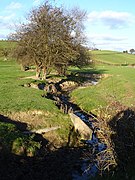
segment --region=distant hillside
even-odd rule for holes
[[[16,42],[4,40],[0,40],[0,49],[3,48],[10,48],[15,46],[16,44]]]
[[[131,54],[122,53],[122,52],[111,51],[101,50],[101,51],[99,50],[97,51],[91,51],[92,55],[93,55],[93,59],[98,63],[103,63],[113,65],[135,65],[135,55]]]

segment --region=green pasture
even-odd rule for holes
[[[135,75],[135,69],[131,67],[125,66],[115,66],[106,65],[102,66],[97,66],[96,68],[96,72],[102,72],[102,74],[108,74],[107,77],[102,77],[104,78],[100,79],[98,84],[94,86],[90,86],[85,88],[79,88],[73,91],[72,94],[72,99],[83,109],[89,112],[91,111],[95,112],[95,110],[101,107],[106,107],[110,102],[117,101],[126,106],[131,107],[135,106],[135,79],[134,81]],[[90,73],[91,71],[92,70],[87,71]]]
[[[58,126],[58,125],[62,127],[61,129],[56,131],[60,136],[62,138],[66,138],[64,137],[68,135],[70,122],[67,115],[64,115],[55,105],[53,101],[46,98],[41,97],[46,92],[42,90],[25,87],[23,87],[24,84],[33,82],[36,80],[30,79],[22,79],[25,77],[30,76],[34,76],[36,72],[29,72],[21,71],[21,69],[19,65],[14,61],[16,60],[4,61],[1,57],[0,62],[0,114],[6,116],[9,114],[13,114],[21,112],[40,111],[41,111],[45,112],[44,123],[41,124],[40,120],[40,116],[42,116],[41,114],[39,117],[39,123],[38,127],[42,128],[47,127]]]
[[[131,54],[124,53],[120,52],[112,51],[99,50],[97,51],[91,51],[92,56],[93,56],[92,58],[98,62],[103,63],[107,63],[111,65],[113,64],[114,65],[124,65],[122,66],[126,65],[135,64],[135,55]]]
[[[4,40],[0,40],[0,48],[9,48],[14,47],[16,43],[11,41],[12,42]]]
[[[28,72],[22,71],[21,72],[21,67],[14,61],[16,60],[4,61],[1,57],[0,62],[0,108],[0,112],[19,111],[37,110],[41,110],[58,112],[57,108],[55,107],[53,102],[52,101],[42,97],[41,95],[46,92],[41,90],[30,88],[23,87],[23,85],[27,83],[33,82],[36,80],[28,79],[23,79],[26,77],[35,75],[35,72],[27,71]]]

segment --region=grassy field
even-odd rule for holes
[[[2,56],[0,59],[0,139],[2,139],[5,145],[15,154],[19,151],[18,147],[26,146],[29,156],[29,149],[32,149],[32,153],[35,153],[35,148],[40,148],[40,143],[34,142],[33,137],[25,136],[16,127],[16,123],[21,125],[26,124],[29,130],[49,127],[59,126],[62,128],[50,133],[46,133],[44,137],[55,145],[66,145],[68,140],[69,130],[71,124],[68,116],[60,112],[52,100],[42,97],[43,90],[25,87],[22,85],[36,81],[32,79],[25,79],[25,77],[34,76],[36,72],[30,71],[22,71],[19,65],[12,58],[5,61]],[[134,79],[135,73],[135,69],[131,66],[125,66],[121,64],[134,64],[134,60],[135,56],[133,55],[110,51],[92,51],[93,59],[96,59],[95,69],[88,67],[80,70],[71,66],[68,72],[80,72],[86,74],[99,74],[102,78],[98,80],[98,84],[86,87],[82,87],[78,88],[71,93],[71,97],[72,101],[85,111],[94,113],[95,114],[99,112],[100,109],[102,113],[103,106],[105,108],[113,102],[117,102],[121,105],[126,107],[127,111],[122,114],[114,114],[118,116],[108,117],[104,116],[103,118],[99,119],[99,126],[102,132],[104,132],[106,140],[111,141],[115,144],[114,150],[116,153],[123,149],[123,143],[128,144],[129,138],[131,135],[131,146],[134,139],[134,130],[132,126],[134,122],[135,112],[129,113],[128,108],[135,106],[135,83]],[[134,170],[134,163],[129,162],[129,175],[135,177]],[[119,125],[117,121],[114,125],[118,124],[119,126],[113,128],[107,124],[111,119],[114,124],[114,120],[119,121]],[[7,47],[6,42],[0,43],[1,47]],[[84,83],[85,78],[83,79],[80,78],[80,83]],[[8,121],[11,123],[6,123],[3,119]],[[121,155],[118,159],[124,158]],[[127,124],[131,124],[129,129]],[[63,162],[65,163],[65,153]],[[123,120],[126,122],[124,127]],[[116,179],[119,179],[119,173]],[[121,154],[125,153],[124,149]],[[127,116],[128,112],[131,116]],[[120,139],[116,138],[120,135]],[[125,136],[129,137],[126,140]],[[115,149],[117,146],[119,150]],[[80,77],[78,76],[74,77],[75,78]],[[108,113],[107,110],[105,115]]]
[[[100,140],[101,137],[101,142],[104,140],[108,147],[107,152],[110,153],[110,156],[113,157],[113,152],[115,152],[115,159],[117,163],[116,167],[117,171],[114,170],[112,174],[106,176],[106,174],[101,178],[101,176],[98,178],[97,177],[94,179],[112,179],[110,180],[121,179],[125,179],[126,174],[129,179],[134,179],[135,175],[134,171],[135,165],[134,141],[135,137],[134,125],[135,121],[135,83],[134,79],[135,75],[135,68],[131,66],[122,66],[120,65],[124,59],[129,62],[133,63],[135,57],[134,55],[124,54],[114,52],[110,52],[105,55],[105,51],[94,51],[95,54],[99,53],[97,56],[101,63],[95,62],[95,70],[91,69],[85,69],[85,73],[90,73],[94,72],[97,73],[102,74],[102,78],[99,80],[98,84],[86,87],[82,87],[77,89],[72,92],[71,97],[72,101],[80,106],[83,110],[87,112],[91,112],[96,115],[96,119],[95,123],[101,131],[101,135],[99,131],[99,137],[97,130],[97,135]],[[114,62],[119,64],[119,66],[115,66]],[[102,156],[101,161],[103,163],[104,156],[103,158]],[[107,159],[107,163],[109,163],[109,158],[105,158]],[[108,64],[103,63],[101,62],[107,62]],[[127,148],[127,144],[131,144],[128,146]],[[110,163],[111,165],[112,161],[111,159]],[[124,58],[123,60],[122,55]]]
[[[111,51],[107,51],[103,50],[104,51],[92,51],[92,53],[93,59],[99,62],[103,63],[107,63],[111,65],[113,64],[114,65],[126,65],[135,64],[135,55],[131,54],[122,53],[122,52]]]
[[[91,112],[89,111],[95,112],[96,109],[102,107],[106,107],[109,103],[113,101],[117,101],[124,105],[128,107],[132,107],[135,106],[135,83],[134,79],[135,73],[135,69],[131,67],[127,66],[115,66],[96,64],[95,71],[97,73],[105,74],[105,77],[102,78],[96,86],[90,86],[82,89],[80,88],[72,92],[72,99],[83,109],[89,112]],[[114,62],[114,52],[98,51],[96,53],[94,50],[94,54],[99,53],[98,56],[98,60],[99,58],[101,62],[107,62],[111,64]],[[122,62],[122,57],[126,58],[127,57],[127,62],[132,61],[133,64],[133,61],[134,55],[124,54],[120,54],[115,52],[115,56],[118,55],[118,56],[115,60],[115,63],[119,56],[121,59],[119,62],[120,63]],[[91,70],[88,70],[88,73],[91,73]],[[131,57],[130,61],[128,58]]]
[[[61,128],[61,129],[51,133],[54,139],[55,138],[60,142],[59,138],[63,138],[60,140],[63,140],[67,138],[69,132],[69,128],[70,122],[67,115],[65,115],[58,110],[53,101],[42,97],[43,91],[44,90],[40,90],[31,88],[23,87],[24,84],[33,82],[35,80],[29,79],[23,79],[24,77],[31,76],[35,75],[35,72],[27,72],[21,71],[21,69],[19,65],[13,60],[5,61],[4,62],[2,57],[0,60],[0,114],[6,116],[7,116],[12,119],[15,120],[27,123],[29,128],[33,128],[36,129],[41,128],[58,126],[58,124]]]
[[[0,114],[16,114],[18,115],[11,116],[17,118],[19,113],[26,112],[41,111],[45,112],[45,120],[42,126],[46,126],[49,127],[53,125],[58,125],[60,122],[67,130],[69,123],[66,124],[63,120],[63,116],[67,119],[68,117],[62,114],[57,108],[51,100],[42,97],[43,91],[35,89],[23,87],[24,83],[29,83],[35,81],[31,79],[21,79],[24,77],[35,75],[35,72],[24,72],[20,70],[20,66],[13,60],[7,61],[3,61],[3,58],[0,59]],[[96,109],[102,107],[106,107],[109,103],[113,101],[117,101],[126,106],[131,107],[135,105],[135,83],[134,78],[135,72],[134,68],[127,66],[112,66],[104,64],[97,64],[94,70],[90,68],[86,68],[83,72],[88,73],[92,73],[107,74],[106,78],[102,78],[96,86],[91,86],[84,88],[79,88],[72,92],[72,100],[80,106],[83,110],[90,112],[90,111],[95,112]],[[117,63],[120,64],[126,61],[129,63],[133,64],[135,56],[133,55],[110,51],[93,51],[92,54],[95,59],[102,62],[107,62],[111,64]],[[6,46],[7,42],[2,42],[1,40],[0,45]],[[37,122],[37,127],[41,127],[41,123],[39,121],[39,125]],[[70,71],[73,71],[72,67]]]
[[[10,41],[12,42],[8,41],[2,40],[4,41],[0,40],[0,49],[3,48],[11,48],[15,46],[16,44],[17,43]]]

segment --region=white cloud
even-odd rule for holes
[[[5,31],[5,34],[8,30],[9,31],[13,29],[13,23],[15,15],[13,12],[12,14],[5,16],[0,16],[0,26],[1,30]]]
[[[88,21],[92,23],[102,23],[112,29],[125,27],[126,26],[132,23],[135,19],[133,15],[127,12],[123,12],[109,11],[104,11],[100,12],[96,11],[94,11],[88,14]]]
[[[9,10],[13,10],[22,8],[22,4],[18,2],[12,2],[4,9]]]
[[[38,5],[42,2],[39,0],[34,0],[33,3],[33,5]]]
[[[101,41],[101,40],[104,41],[115,41],[119,42],[122,41],[127,40],[127,37],[119,37],[121,36],[118,37],[113,35],[105,34],[94,34],[90,35],[88,34],[87,36],[89,39]]]
[[[0,21],[8,21],[12,20],[15,16],[15,13],[12,13],[12,14],[5,16],[0,16]]]
[[[93,34],[89,35],[89,33],[87,36],[89,40],[90,43],[89,43],[92,48],[93,46],[100,49],[108,49],[113,50],[128,49],[126,48],[128,45],[128,38],[125,36],[119,36],[108,34]]]
[[[7,36],[3,33],[4,34],[0,33],[0,39],[6,39]]]

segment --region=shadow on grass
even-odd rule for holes
[[[27,128],[27,124],[22,122],[12,120],[9,118],[5,116],[1,115],[0,116],[0,122],[2,122],[6,124],[7,123],[12,124],[16,126],[18,130],[23,131],[25,131]]]
[[[91,68],[85,68],[87,69],[72,70],[70,71],[70,75],[69,73],[66,77],[62,78],[59,82],[55,83],[56,88],[60,91],[61,90],[60,85],[61,84],[65,82],[72,81],[73,81],[79,85],[83,85],[81,84],[89,81],[98,81],[101,77],[102,74],[104,74],[104,72],[108,71],[104,69],[98,70]]]
[[[110,51],[110,52],[108,51],[108,52],[102,52],[102,51],[100,52],[100,53],[96,53],[96,55],[107,55],[108,56],[108,55],[113,55],[113,54],[123,54],[121,52],[117,52],[115,51],[113,52],[113,51]],[[102,52],[102,53],[101,52]]]
[[[107,70],[106,69],[102,69],[98,70],[94,68],[85,68],[81,69],[76,69],[70,70],[71,74],[79,73],[82,74],[82,73],[87,74],[104,74]]]
[[[46,180],[44,179],[51,180],[70,179],[72,179],[72,172],[74,168],[76,163],[80,157],[82,152],[81,148],[76,148],[62,147],[58,149],[56,149],[52,151],[49,149],[49,142],[41,135],[36,136],[31,140],[38,142],[39,142],[43,145],[41,147],[34,156],[30,157],[25,154],[19,154],[19,155],[12,152],[12,150],[13,142],[18,138],[22,137],[22,131],[26,130],[27,126],[27,124],[25,123],[17,122],[6,117],[2,115],[0,115],[0,179],[3,180],[37,180]]]
[[[116,153],[118,166],[121,172],[121,176],[124,178],[129,179],[134,179],[135,177],[135,171],[134,173],[135,165],[135,112],[131,109],[126,109],[126,110],[119,112],[110,122],[110,126],[113,130],[116,133],[114,134],[113,134],[111,138],[113,143],[115,144],[115,149],[114,149]]]
[[[97,82],[100,78],[101,79],[102,74],[103,74],[107,71],[106,69],[102,69],[98,70],[94,68],[85,68],[77,70],[76,69],[74,70],[69,71],[72,73],[66,77],[68,78],[66,79],[71,80],[78,83],[79,85],[83,85],[81,84],[89,81],[93,81]]]
[[[125,109],[127,110],[123,110],[118,113],[109,121],[109,125],[111,128],[113,132],[111,136],[111,139],[113,146],[116,158],[117,166],[114,170],[109,172],[109,175],[104,176],[102,179],[113,180],[121,180],[119,179],[127,180],[131,180],[135,179],[135,135],[135,111],[131,109]]]

